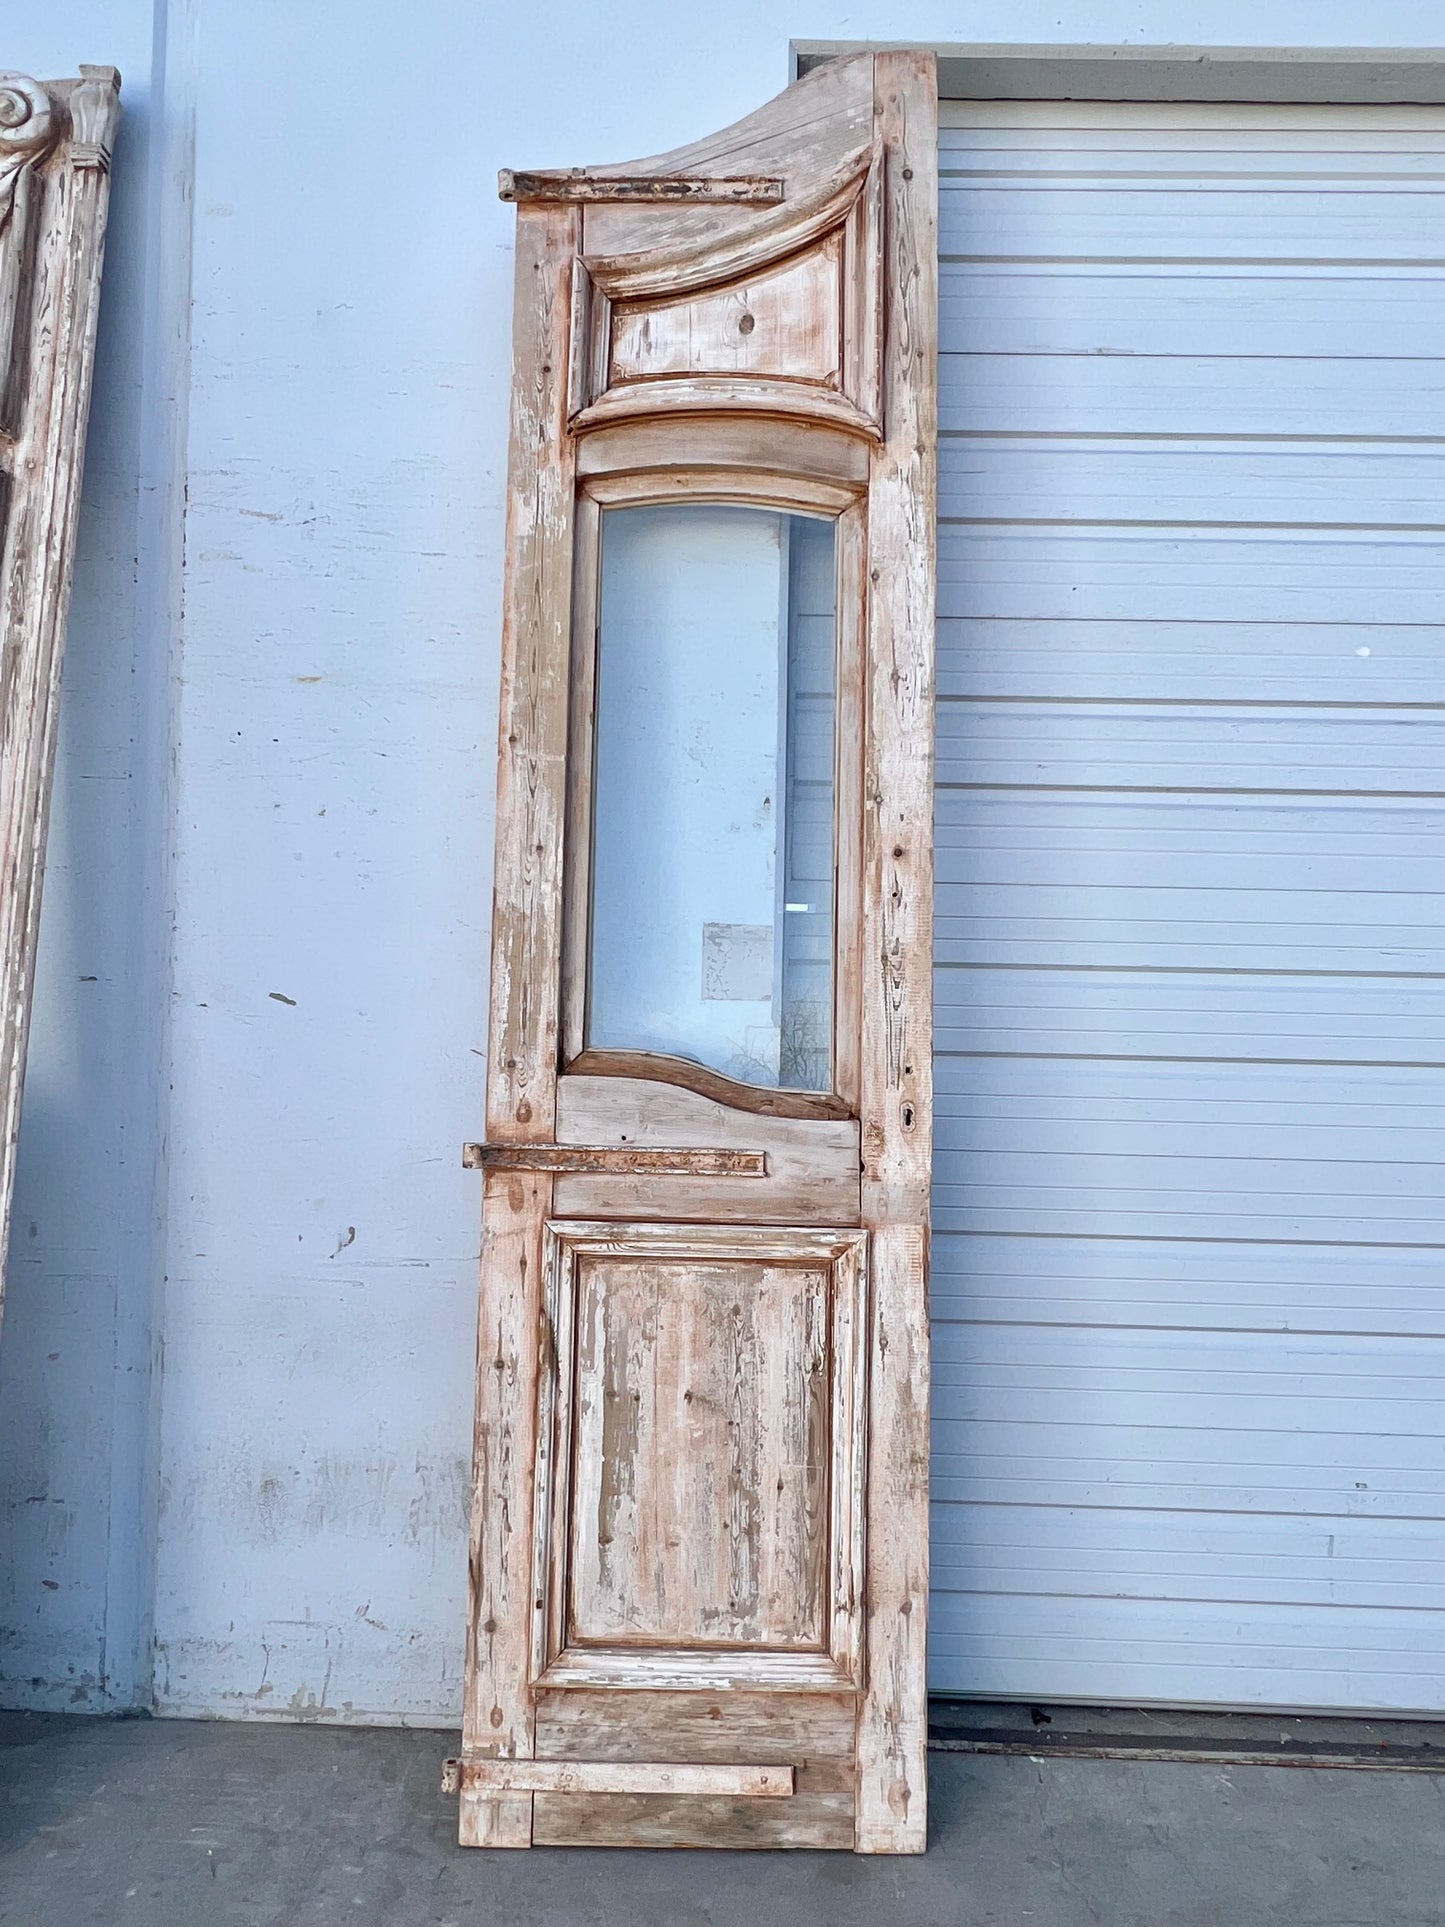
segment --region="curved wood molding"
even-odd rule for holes
[[[638,162],[544,176],[504,175],[504,192],[525,178],[576,209],[581,235],[573,281],[568,386],[568,427],[578,432],[620,419],[683,411],[813,420],[880,441],[883,149],[874,106],[874,56],[864,53],[829,63],[754,114],[706,142]],[[781,189],[773,205],[740,199],[739,183],[751,180]]]
[[[795,480],[835,483],[860,497],[866,490],[871,469],[868,445],[852,434],[813,423],[714,417],[705,420],[670,414],[656,419],[636,420],[593,429],[578,445],[575,468],[579,479],[625,474],[668,474],[699,469],[779,478],[786,488]]]
[[[759,208],[725,204],[639,205],[590,205],[586,211],[583,257],[600,288],[615,299],[671,294],[747,272],[802,247],[842,219],[875,155],[873,55],[864,53],[830,62],[750,115],[705,140],[654,157],[582,170],[594,181],[680,177],[721,180],[745,174],[781,178],[785,197],[777,206]]]
[[[585,1050],[564,1066],[564,1074],[627,1078],[667,1084],[688,1090],[735,1110],[776,1117],[846,1119],[855,1115],[844,1100],[831,1093],[786,1090],[747,1085],[687,1059],[645,1052]]]

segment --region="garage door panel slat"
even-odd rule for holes
[[[1445,443],[1445,114],[1435,110],[1006,103],[945,105],[942,138],[934,1256],[934,1567],[930,1677],[935,1690],[1009,1696],[1423,1711],[1445,1708],[1445,763],[1445,545],[1437,444]]]

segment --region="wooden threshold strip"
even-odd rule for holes
[[[535,1171],[557,1173],[646,1177],[660,1176],[765,1178],[768,1174],[766,1152],[699,1148],[658,1149],[627,1146],[589,1146],[470,1143],[463,1148],[463,1165],[465,1169]]]
[[[1445,1750],[1438,1746],[1370,1746],[1352,1742],[1322,1741],[1303,1744],[1280,1741],[1196,1737],[1151,1739],[1103,1734],[951,1730],[933,1727],[928,1742],[930,1751],[1026,1757],[1037,1761],[1045,1758],[1229,1766],[1253,1766],[1430,1773],[1445,1778]]]
[[[450,1759],[443,1764],[442,1792],[602,1794],[654,1794],[688,1796],[786,1798],[794,1794],[794,1769],[791,1765],[665,1764],[612,1761],[589,1762],[552,1760],[500,1759],[469,1761]]]
[[[785,199],[785,182],[779,178],[755,175],[707,178],[695,176],[595,176],[579,170],[530,172],[502,169],[498,177],[498,195],[503,202],[586,204],[608,203],[778,205]]]

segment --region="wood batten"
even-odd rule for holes
[[[527,173],[502,168],[498,177],[498,194],[501,201],[522,204],[540,203],[578,205],[637,203],[652,206],[678,204],[710,204],[752,206],[775,206],[785,199],[785,182],[757,174],[731,177],[645,176],[617,176],[603,179],[582,169]]]
[[[85,67],[78,79],[44,84],[19,75],[0,74],[0,533],[3,537],[0,594],[0,1078],[0,1273],[7,1243],[57,725],[63,645],[71,582],[98,310],[111,147],[118,118],[119,75],[109,67]]]
[[[745,1798],[790,1798],[794,1791],[794,1772],[790,1765],[682,1764],[640,1762],[516,1760],[448,1761],[443,1768],[443,1791],[517,1793],[682,1795]]]
[[[520,209],[486,1141],[466,1149],[485,1189],[465,1718],[458,1786],[463,1843],[812,1847],[915,1853],[925,1840],[928,1374],[927,1225],[931,1140],[931,950],[937,110],[931,57],[866,52],[830,63],[733,128],[675,153],[614,167],[503,177]],[[774,850],[773,972],[789,968],[780,919],[807,911],[808,969],[826,959],[830,849],[833,1037],[819,1016],[804,1073],[821,1091],[742,1082],[688,1059],[630,1047],[634,1020],[589,1007],[589,952],[606,928],[606,845],[596,788],[603,551],[630,528],[772,524],[713,514],[713,504],[778,511],[774,553],[789,617],[777,622],[770,574],[763,620],[778,638],[779,698],[744,815],[812,839],[809,870]],[[686,740],[701,777],[734,809],[705,726]],[[710,999],[711,872],[700,896],[702,1000]],[[659,628],[664,683],[688,629]],[[708,513],[625,518],[619,511],[676,503]],[[807,634],[807,680],[794,681],[795,634]]]
[[[464,1148],[463,1166],[469,1169],[549,1171],[555,1173],[602,1176],[724,1178],[729,1177],[762,1178],[767,1176],[767,1155],[758,1151],[699,1148],[639,1149],[625,1146],[509,1145],[469,1144]]]

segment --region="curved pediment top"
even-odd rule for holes
[[[597,286],[615,299],[684,292],[734,273],[752,271],[805,245],[843,217],[866,177],[875,146],[873,55],[847,56],[819,67],[754,113],[703,140],[642,160],[571,169],[554,175],[511,176],[504,187],[507,197],[583,203],[583,257]],[[708,183],[727,198],[712,199]],[[610,198],[619,188],[628,198]]]

